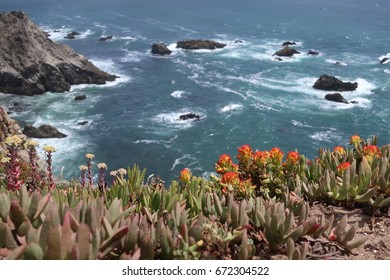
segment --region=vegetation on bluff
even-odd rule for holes
[[[106,179],[107,166],[103,163],[98,163],[98,180],[93,182],[94,154],[86,154],[86,164],[80,166],[80,180],[59,184],[53,176],[51,155],[56,151],[53,147],[44,147],[46,158],[47,172],[43,174],[38,172],[36,153],[37,143],[33,141],[24,142],[16,136],[10,136],[5,139],[7,154],[0,155],[0,259],[263,259],[275,254],[284,254],[290,259],[316,258],[309,248],[310,243],[317,241],[333,245],[348,254],[366,241],[366,236],[357,235],[358,225],[348,225],[346,216],[336,222],[334,216],[312,215],[310,206],[319,201],[351,208],[363,208],[373,214],[388,209],[390,204],[390,146],[378,147],[376,136],[366,141],[355,135],[351,137],[349,147],[338,146],[331,150],[320,149],[317,159],[309,160],[294,150],[285,155],[278,147],[268,151],[254,150],[248,144],[238,148],[237,163],[227,154],[221,155],[215,166],[215,173],[208,179],[193,176],[188,168],[183,169],[178,181],[173,181],[167,188],[159,178],[145,178],[146,170],[141,171],[137,166],[109,172],[113,182],[108,185]],[[29,153],[29,162],[21,162],[17,152],[23,146]]]

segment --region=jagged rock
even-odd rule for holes
[[[80,101],[86,99],[86,95],[79,95],[75,97],[74,100],[76,101]]]
[[[294,55],[295,54],[300,54],[300,52],[299,52],[293,48],[291,48],[287,46],[282,49],[274,53],[274,55],[279,56],[290,57]]]
[[[64,38],[65,39],[75,39],[76,37],[77,36],[81,34],[78,32],[73,31],[73,32],[67,34]]]
[[[181,120],[186,120],[190,119],[199,120],[200,118],[201,117],[197,114],[193,113],[188,113],[186,114],[180,115],[179,118]]]
[[[386,63],[389,59],[390,61],[390,58],[386,57],[385,57],[379,62],[382,64]]]
[[[309,50],[307,54],[308,55],[317,55],[320,53],[318,52],[313,50]]]
[[[36,138],[63,138],[68,136],[60,132],[54,127],[50,125],[45,124],[38,127],[38,128],[31,125],[26,125],[23,130],[23,135],[24,133],[27,137]]]
[[[212,50],[215,49],[219,48],[223,48],[227,45],[225,44],[210,40],[186,40],[184,41],[178,41],[177,44],[176,48],[180,48],[189,50],[206,49]]]
[[[283,43],[282,46],[288,46],[293,45],[297,45],[296,42],[291,41],[287,41]]]
[[[330,101],[342,103],[348,104],[349,102],[339,93],[330,93],[332,94],[327,94],[325,95],[325,99]]]
[[[350,83],[352,82],[344,82],[340,80],[333,76],[327,75],[323,75],[314,83],[313,88],[321,90],[332,91],[354,91],[358,87],[358,83],[356,82]]]
[[[105,41],[110,40],[114,37],[112,35],[110,36],[106,36],[99,39],[99,41]]]
[[[152,43],[152,48],[151,52],[154,54],[161,55],[168,55],[172,53],[172,51],[168,49],[168,48],[165,44],[161,43],[154,43],[153,45]]]
[[[243,41],[241,40],[235,40],[234,43],[239,44],[243,43]]]
[[[275,57],[275,59],[273,60],[278,61],[283,61],[283,59],[279,57]]]
[[[87,122],[89,121],[81,121],[76,124],[79,125],[83,126],[89,123]]]
[[[51,41],[38,26],[34,24],[24,12],[11,12],[7,13],[0,13],[0,24],[1,30],[8,30],[0,35],[0,92],[24,95],[32,95],[41,94],[48,91],[55,92],[62,92],[70,90],[71,85],[78,84],[103,84],[107,81],[112,81],[116,79],[116,75],[111,75],[97,68],[83,56],[78,54],[68,46]]]

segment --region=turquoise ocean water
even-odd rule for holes
[[[40,141],[41,145],[49,144],[58,148],[54,160],[57,175],[61,172],[67,178],[78,177],[78,166],[85,162],[84,153],[95,153],[94,163],[106,162],[111,170],[137,163],[151,174],[155,174],[168,181],[176,178],[182,168],[189,167],[196,176],[207,176],[213,169],[214,163],[222,153],[236,154],[237,147],[248,143],[255,149],[268,149],[277,146],[286,152],[296,149],[310,157],[315,157],[320,147],[330,148],[339,144],[346,145],[351,135],[358,134],[365,138],[378,134],[380,144],[390,143],[389,117],[390,113],[390,64],[379,64],[380,59],[390,54],[389,14],[390,2],[385,0],[330,0],[326,1],[302,0],[245,0],[241,1],[134,0],[33,1],[3,0],[0,4],[0,11],[22,10],[28,13],[32,20],[51,34],[51,39],[68,45],[89,58],[99,67],[120,77],[117,81],[101,86],[74,86],[68,94],[48,93],[41,96],[23,97],[0,94],[0,103],[6,106],[18,122],[39,125],[48,122],[70,136],[64,139]],[[358,81],[358,91],[343,94],[348,100],[357,100],[358,104],[337,104],[324,100],[325,92],[313,89],[314,82],[322,74],[333,75],[345,81]],[[214,51],[185,51],[175,49],[175,41],[184,39],[211,39],[226,43],[226,48]],[[273,53],[281,48],[281,44],[287,40],[297,42],[296,48],[301,54],[281,62],[274,61]],[[150,54],[151,43],[165,42],[174,51],[169,57],[156,57]],[[179,121],[179,114],[193,112],[202,116],[199,121]],[[74,40],[63,40],[64,36],[73,30],[82,33]],[[114,40],[99,43],[99,37],[113,35]],[[86,101],[76,102],[74,97],[81,94],[87,95]],[[305,55],[310,50],[319,51],[319,56]],[[81,121],[89,121],[87,126],[76,125]]]

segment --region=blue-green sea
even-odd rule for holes
[[[379,64],[382,58],[390,55],[390,2],[386,0],[329,0],[325,1],[305,0],[197,0],[86,0],[80,1],[28,0],[1,0],[0,11],[23,10],[44,30],[50,33],[52,40],[69,45],[105,71],[121,76],[115,81],[102,86],[83,85],[75,86],[67,94],[52,93],[31,97],[0,94],[0,101],[22,125],[27,123],[35,125],[50,123],[69,136],[63,139],[40,140],[41,145],[50,144],[57,148],[54,161],[56,175],[62,174],[66,178],[79,177],[78,166],[85,163],[85,153],[95,153],[94,163],[105,162],[110,171],[136,163],[148,172],[168,181],[177,178],[181,169],[187,166],[196,176],[207,176],[214,170],[214,163],[223,152],[235,155],[239,146],[249,144],[255,149],[264,150],[277,146],[286,152],[296,149],[310,158],[316,157],[319,147],[331,148],[337,145],[347,145],[350,135],[357,134],[364,138],[377,134],[380,144],[390,143],[390,64]],[[327,92],[313,89],[312,85],[321,74],[333,75],[344,81],[357,81],[357,91],[342,93],[346,99],[358,101],[354,104],[331,103],[323,98]],[[175,48],[176,41],[185,39],[211,39],[228,44],[225,48],[212,51],[186,51]],[[281,49],[284,41],[295,41],[299,55],[276,62],[272,53]],[[173,52],[169,57],[158,57],[151,54],[151,44],[163,41]],[[201,116],[199,121],[181,121],[179,116],[190,111]],[[64,36],[72,31],[81,32],[75,40],[65,40]],[[87,100],[74,102],[74,96],[86,94]],[[113,35],[112,41],[100,42],[99,37]],[[318,51],[319,55],[306,55],[309,50]],[[89,121],[85,126],[77,125],[81,121]]]

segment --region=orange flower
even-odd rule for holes
[[[249,163],[252,159],[252,150],[250,146],[248,145],[242,145],[238,150],[237,159],[241,162],[239,163],[245,164],[249,164]]]
[[[345,155],[346,153],[346,152],[342,146],[336,146],[335,148],[334,146],[334,151],[339,154],[341,155]]]
[[[359,137],[361,136],[356,135],[352,135],[354,136],[351,136],[350,140],[350,144],[356,147],[356,146],[362,142],[361,138]]]
[[[363,150],[363,154],[367,156],[376,157],[381,157],[381,154],[379,148],[375,145],[366,145],[368,146],[364,146]]]
[[[254,164],[258,167],[265,167],[265,166],[270,158],[270,153],[267,151],[256,151],[253,156],[253,160]]]
[[[281,150],[280,148],[275,147],[270,150],[270,156],[272,160],[275,165],[280,165],[282,161],[284,154]]]
[[[215,165],[215,169],[217,173],[222,174],[226,173],[227,172],[233,172],[238,170],[238,166],[232,162],[232,160],[230,156],[226,154],[222,154],[224,155],[221,155],[218,161]]]
[[[188,168],[184,168],[180,173],[180,175],[179,180],[184,183],[189,183],[191,180],[192,174]]]
[[[345,172],[346,170],[350,168],[351,164],[347,162],[343,162],[345,163],[341,163],[338,167],[337,165],[337,171],[341,173],[341,174]]]
[[[238,174],[235,172],[227,172],[222,176],[221,183],[228,184],[238,184],[240,180],[239,179]]]
[[[290,152],[289,152],[287,156],[286,160],[288,164],[294,165],[299,161],[300,157],[299,153],[297,152],[292,152],[294,151]]]

